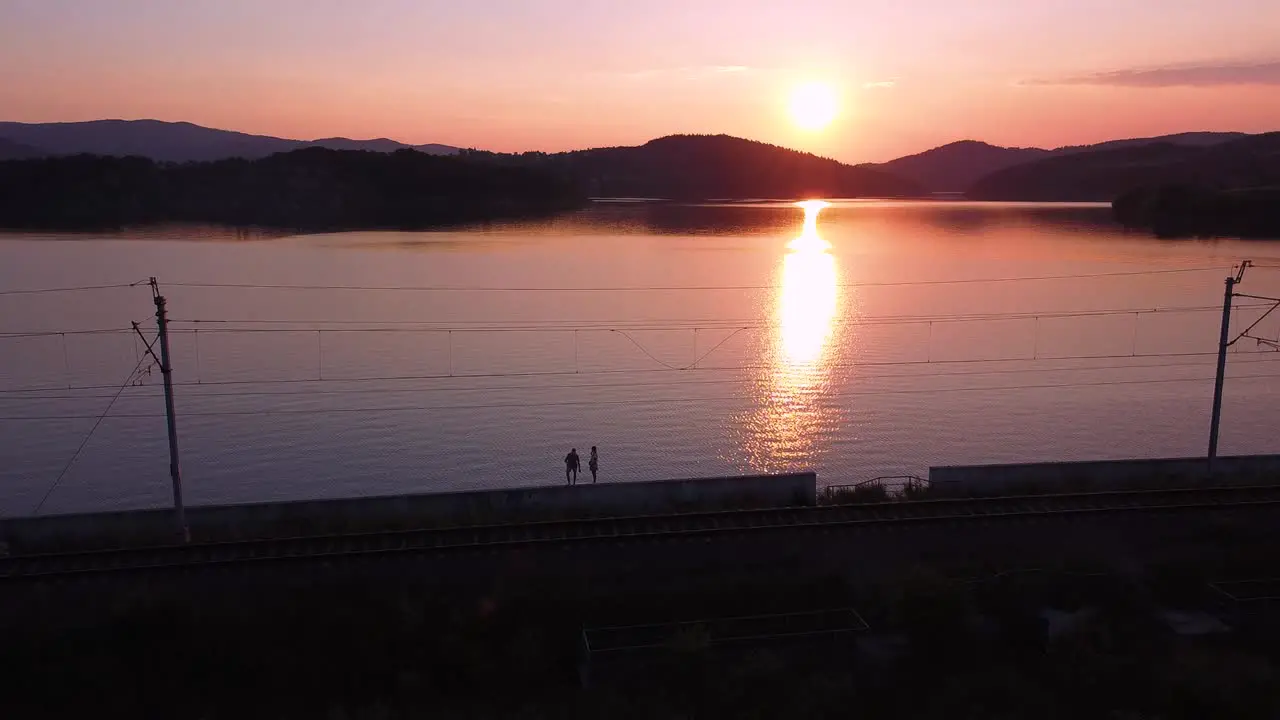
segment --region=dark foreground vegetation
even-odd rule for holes
[[[1113,202],[1113,213],[1117,221],[1128,227],[1150,231],[1161,238],[1226,236],[1258,238],[1280,238],[1280,186],[1221,190],[1185,185],[1160,185],[1142,188],[1123,194]]]
[[[175,593],[158,581],[124,588],[108,583],[42,588],[17,603],[7,595],[2,623],[6,690],[0,697],[0,711],[12,717],[393,718],[837,718],[1266,718],[1280,714],[1280,615],[1275,607],[1234,605],[1206,584],[1223,566],[1184,564],[1115,571],[1085,565],[1002,572],[992,567],[906,567],[894,580],[862,585],[835,577],[799,580],[782,567],[762,568],[754,581],[634,579],[626,585],[600,585],[585,577],[540,584],[517,581],[519,560],[513,557],[513,573],[469,590],[447,589],[426,574],[400,573],[380,579],[244,585],[231,573],[200,591]],[[857,633],[715,645],[697,620],[797,609],[855,607],[869,627]],[[582,647],[583,628],[670,620],[696,621],[673,629],[659,648],[592,656]],[[1202,633],[1180,631],[1166,612],[1213,613],[1225,620]],[[1265,562],[1269,548],[1244,549],[1243,556]]]
[[[154,223],[193,223],[309,230],[376,228],[408,229],[552,213],[580,206],[586,200],[573,183],[535,168],[495,165],[407,150],[385,153],[308,148],[255,160],[234,159],[200,163],[164,164],[142,158],[83,155],[0,162],[0,228],[103,229]]]

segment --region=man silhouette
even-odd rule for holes
[[[592,481],[594,485],[597,481],[598,463],[598,452],[596,446],[592,446],[591,449],[588,463],[588,467],[592,475]]]
[[[568,485],[572,485],[576,484],[577,476],[580,466],[580,459],[576,451],[576,448],[572,448],[569,454],[565,456],[566,474],[566,480]]]

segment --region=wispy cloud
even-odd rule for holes
[[[1247,85],[1280,85],[1280,61],[1261,62],[1230,62],[1176,65],[1152,68],[1134,68],[1109,71],[1077,76],[1031,79],[1020,84],[1026,85],[1085,85],[1142,88],[1193,87],[1209,87]]]
[[[752,69],[748,66],[742,65],[717,65],[715,66],[710,66],[706,69],[716,73],[733,73],[746,72]]]
[[[861,86],[866,89],[882,89],[891,88],[896,85],[896,81],[890,80],[884,81],[866,82]]]

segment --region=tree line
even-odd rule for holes
[[[234,159],[176,164],[158,163],[145,158],[80,155],[0,162],[0,226],[18,228],[100,229],[152,223],[202,223],[307,230],[378,228],[408,229],[552,213],[581,206],[586,198],[572,181],[534,167],[504,166],[455,157],[434,156],[410,150],[387,153],[307,148],[254,160]]]

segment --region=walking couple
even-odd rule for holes
[[[566,480],[568,485],[575,485],[581,465],[580,457],[574,447],[565,458],[566,474]],[[592,476],[592,484],[596,483],[598,470],[598,454],[596,446],[592,446],[588,463],[588,467]]]

